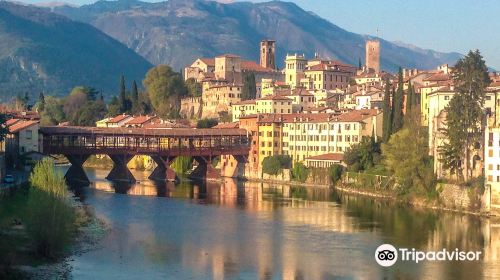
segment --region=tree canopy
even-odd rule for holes
[[[143,84],[149,96],[152,105],[155,111],[160,117],[169,118],[176,117],[179,115],[180,107],[180,99],[187,95],[187,89],[180,74],[172,70],[172,68],[166,65],[158,65],[148,71],[144,80],[143,79]]]

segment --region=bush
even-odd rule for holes
[[[211,128],[217,125],[218,123],[217,119],[210,118],[206,118],[197,121],[197,128]]]
[[[291,167],[291,159],[289,156],[285,155],[278,155],[274,156],[269,156],[265,158],[264,159],[262,163],[262,169],[264,173],[271,175],[276,175],[280,173],[283,169],[287,169]]]
[[[30,188],[28,202],[29,216],[27,220],[27,230],[34,243],[37,253],[45,257],[52,258],[56,258],[62,254],[69,244],[75,232],[75,224],[76,214],[69,198],[66,184],[63,175],[55,171],[53,161],[45,159],[36,165],[29,179],[31,187]]]
[[[192,157],[184,156],[180,156],[175,158],[171,165],[171,168],[179,175],[185,175],[188,171],[192,169],[193,165],[193,159]]]
[[[308,169],[304,164],[300,162],[296,162],[293,167],[292,170],[292,178],[300,182],[305,182],[307,179],[309,174],[309,170]]]
[[[343,172],[343,166],[342,166],[338,164],[334,164],[328,168],[328,171],[331,182],[335,185],[341,177]]]

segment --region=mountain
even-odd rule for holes
[[[0,4],[0,101],[7,101],[14,96],[28,92],[33,99],[38,97],[38,93],[42,91],[49,94],[62,95],[69,93],[70,89],[78,85],[91,86],[106,93],[111,93],[115,94],[118,90],[119,78],[123,73],[130,82],[133,78],[140,82],[147,71],[152,65],[136,53],[119,42],[90,25],[72,20],[36,7],[19,5],[3,1]]]
[[[310,12],[305,11],[293,3],[276,1],[260,3],[241,2],[225,3],[203,0],[174,0],[158,3],[149,3],[133,0],[120,0],[118,1],[99,1],[93,4],[79,7],[55,7],[54,11],[76,20],[91,24],[131,48],[154,64],[164,63],[172,65],[176,69],[182,68],[198,57],[209,57],[225,53],[234,53],[253,60],[259,60],[259,43],[261,39],[268,38],[277,40],[277,62],[282,65],[286,53],[304,53],[310,58],[317,52],[321,57],[337,59],[354,65],[358,65],[358,58],[364,60],[365,50],[364,43],[369,36],[349,32]],[[383,69],[394,71],[399,67],[430,69],[444,63],[454,63],[461,55],[457,53],[442,53],[394,43],[381,39],[381,63]]]

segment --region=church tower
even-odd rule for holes
[[[380,72],[380,42],[377,40],[367,40],[366,43],[366,67],[369,69],[373,69],[376,73]]]
[[[260,44],[260,66],[261,66],[265,68],[276,69],[275,56],[275,43],[277,43],[273,40],[262,40]]]

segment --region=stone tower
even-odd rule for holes
[[[260,44],[260,66],[264,67],[265,68],[276,69],[275,56],[275,43],[277,43],[273,40],[262,40]]]
[[[366,66],[368,69],[372,69],[376,72],[380,72],[380,42],[377,40],[367,40],[366,43]]]

